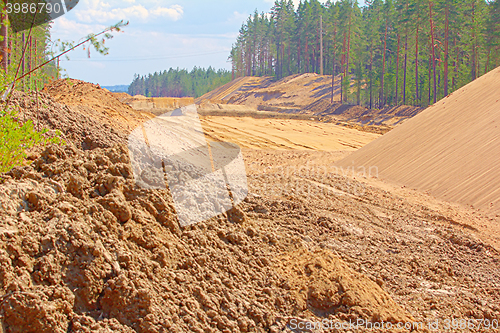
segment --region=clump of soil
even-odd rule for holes
[[[382,289],[362,275],[351,270],[329,251],[309,253],[301,244],[301,239],[281,233],[271,224],[248,217],[249,212],[267,210],[250,200],[223,216],[183,229],[179,228],[174,208],[168,190],[146,190],[137,187],[132,174],[126,146],[83,151],[70,145],[64,147],[52,145],[48,147],[32,165],[14,169],[4,176],[0,189],[0,314],[6,332],[164,332],[219,332],[277,331],[283,328],[289,316],[349,316],[353,318],[404,320],[409,317]],[[312,293],[304,304],[304,296],[296,292],[297,280],[305,287],[314,288],[334,276],[339,281],[350,281],[340,306],[333,309],[321,290],[318,295]],[[313,260],[319,261],[327,274],[315,282],[289,278],[291,270],[307,272]],[[304,211],[306,207],[294,207],[296,213]]]
[[[327,250],[319,249],[313,251],[301,250],[284,255],[279,258],[281,275],[288,277],[287,281],[293,294],[297,300],[297,305],[304,311],[308,310],[320,317],[324,317],[329,314],[338,312],[346,314],[348,309],[362,317],[368,316],[372,322],[409,322],[413,319],[377,284],[362,274],[355,272],[344,262]]]

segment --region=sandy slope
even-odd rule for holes
[[[352,129],[327,123],[320,123],[304,120],[282,119],[256,119],[248,117],[218,117],[209,116],[200,118],[208,140],[233,142],[244,148],[286,150],[290,149],[301,150],[321,150],[325,151],[342,150],[353,151],[376,139],[379,135],[372,133],[362,132]]]
[[[387,134],[344,159],[338,165],[345,167],[350,166],[378,166],[381,178],[426,191],[445,200],[474,206],[491,212],[500,213],[500,95],[500,69],[499,67],[449,96],[393,130]]]
[[[255,88],[260,88],[268,86],[272,82],[270,77],[249,77],[241,77],[234,80],[202,96],[194,102],[198,103],[209,100],[216,102],[223,101],[227,102],[231,98],[241,93],[251,90]]]
[[[238,78],[206,94],[195,100],[196,104],[203,110],[216,110],[221,109],[244,110],[248,111],[255,110],[293,114],[314,115],[323,119],[345,121],[362,125],[382,125],[392,127],[419,113],[423,108],[411,106],[387,107],[380,109],[369,109],[359,105],[348,105],[339,103],[341,94],[340,83],[340,76],[335,78],[333,90],[333,103],[331,102],[332,88],[332,75],[320,75],[313,73],[291,75],[275,82],[267,77],[244,77]],[[354,92],[354,85],[350,90]]]

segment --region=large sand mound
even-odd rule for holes
[[[393,126],[419,113],[424,108],[409,106],[389,107],[378,110],[356,105],[340,104],[341,89],[340,84],[340,76],[335,77],[333,91],[334,103],[331,102],[332,86],[332,75],[320,75],[313,73],[304,74],[295,74],[274,82],[269,77],[244,77],[238,78],[194,100],[203,110],[214,110],[214,104],[219,109],[224,109],[219,104],[227,104],[227,109],[237,110],[242,107],[246,107],[246,110],[257,110],[271,112],[277,112],[285,114],[296,114],[316,116],[326,120],[335,120],[364,125],[376,125]]]
[[[190,97],[184,97],[180,98],[172,97],[146,97],[141,95],[131,96],[127,94],[123,94],[119,95],[115,94],[113,95],[121,102],[126,104],[134,109],[134,110],[150,112],[156,115],[159,115],[166,112],[174,110],[178,108],[194,104],[194,98]]]
[[[199,104],[205,101],[220,102],[232,104],[244,105],[251,108],[267,111],[299,112],[304,107],[320,99],[330,99],[331,95],[331,76],[323,76],[312,73],[298,74],[286,77],[273,83],[270,78],[248,77],[239,78],[197,99],[195,102]],[[337,77],[335,89],[335,98],[339,100],[340,92],[339,81]]]
[[[447,97],[377,140],[362,148],[338,163],[342,167],[378,166],[381,178],[427,191],[445,200],[470,205],[500,214],[500,95],[500,68],[497,68]]]
[[[240,77],[206,94],[195,100],[197,104],[207,100],[215,102],[226,102],[233,97],[241,93],[255,89],[265,87],[271,84],[271,77]]]
[[[62,79],[54,82],[45,88],[46,92],[57,102],[65,104],[74,112],[90,116],[96,121],[103,124],[107,124],[118,130],[129,133],[145,121],[155,116],[150,113],[138,111],[119,101],[111,92],[96,85],[79,80],[71,79]]]
[[[57,129],[65,141],[85,150],[97,148],[107,148],[112,147],[117,144],[125,144],[129,133],[125,131],[123,126],[118,126],[110,121],[102,122],[98,120],[103,116],[99,112],[89,108],[85,108],[86,112],[79,112],[76,108],[58,103],[49,95],[45,93],[32,93],[26,94],[15,90],[11,103],[19,111],[18,115],[20,122],[31,120],[36,128],[44,128],[49,130],[52,135]]]

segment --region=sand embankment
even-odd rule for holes
[[[491,212],[500,213],[500,98],[500,68],[497,68],[450,95],[380,138],[339,162],[338,166],[377,166],[383,179],[425,191],[445,200],[473,206]]]

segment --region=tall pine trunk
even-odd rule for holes
[[[382,66],[381,84],[380,91],[380,95],[379,108],[383,108],[385,104],[384,91],[384,85],[385,67],[386,57],[387,39],[388,21],[388,17],[386,17],[384,44]]]
[[[415,102],[418,106],[419,104],[419,86],[418,67],[418,49],[419,29],[419,23],[417,18],[416,37],[415,56],[415,79],[416,83],[415,94]]]
[[[301,71],[301,45],[300,36],[298,39],[298,53],[297,60],[298,58],[297,63],[297,71],[300,75]]]
[[[457,81],[458,73],[459,54],[459,47],[457,44],[457,40],[455,36],[454,43],[456,50],[456,57],[454,69],[453,86],[453,90],[456,90]]]
[[[444,96],[448,96],[448,74],[449,52],[449,4],[447,4],[445,10],[445,28],[444,53],[445,51],[444,58],[444,79],[443,77],[444,83]]]
[[[346,63],[346,67],[345,71],[347,77],[349,73],[349,59],[350,49],[351,31],[351,13],[349,16],[348,39],[347,46]]]
[[[490,62],[491,48],[489,48],[487,54],[487,59],[486,61],[484,73],[486,74],[488,72],[489,62]]]
[[[471,81],[475,80],[476,78],[476,50],[475,45],[476,47],[475,40],[476,40],[475,33],[475,2],[473,2],[472,5],[472,36],[471,49],[472,47],[471,54],[472,59],[471,70]]]
[[[370,107],[368,108],[372,109],[373,107],[373,44],[371,45],[370,54]]]
[[[398,34],[397,54],[396,67],[396,86],[395,91],[396,99],[395,103],[397,107],[398,105],[398,101],[399,96],[398,95],[399,77],[399,65],[400,47],[400,34]]]
[[[406,28],[405,39],[405,50],[404,69],[403,88],[403,105],[407,104],[406,103],[406,91],[407,73],[407,60],[408,38],[408,33]]]
[[[429,2],[429,15],[431,34],[431,52],[432,58],[433,80],[433,103],[436,103],[437,99],[437,86],[436,67],[435,44],[434,37],[434,25],[432,17],[432,6],[433,6],[432,2]]]
[[[282,45],[281,52],[281,56],[280,73],[280,74],[281,79],[284,75],[283,74],[284,63],[285,47],[284,42]]]
[[[309,71],[309,61],[308,44],[308,37],[306,32],[305,45],[305,53],[306,67],[306,73],[310,72]]]
[[[333,104],[334,98],[334,88],[336,63],[336,40],[337,28],[337,24],[335,23],[334,31],[333,48],[333,63],[332,82],[331,101],[332,105]]]
[[[4,24],[3,25],[4,21],[7,21],[7,14],[4,15],[0,15],[1,26],[0,31],[0,35],[1,35],[3,39],[0,44],[0,56],[2,57],[1,61],[1,65],[5,72],[7,72],[8,64],[8,55],[9,57],[8,48],[8,28],[6,23]]]
[[[291,75],[291,42],[290,40],[288,46],[287,63],[288,75]]]
[[[344,31],[343,43],[342,52],[341,69],[342,73],[341,78],[341,103],[345,102],[344,101],[344,86],[345,68],[345,59],[346,39],[346,35]]]
[[[433,46],[429,45],[429,55],[428,74],[428,105],[430,105],[431,101],[431,85],[432,75],[431,71],[432,67],[432,53],[431,49],[432,47]],[[430,41],[429,44],[431,43]]]

